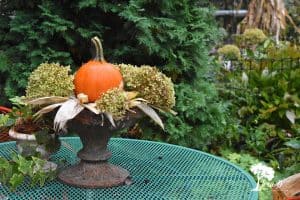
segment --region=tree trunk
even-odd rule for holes
[[[287,25],[286,20],[287,18],[298,32],[300,32],[289,15],[285,7],[284,0],[251,0],[248,7],[248,12],[246,16],[243,20],[238,26],[237,31],[238,34],[243,33],[245,29],[252,28],[258,28],[263,30],[267,33],[271,35],[275,36],[277,42],[279,38],[282,33],[282,30],[285,30]]]

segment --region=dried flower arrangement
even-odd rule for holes
[[[139,67],[126,64],[113,64],[109,63],[104,59],[102,46],[99,38],[95,37],[91,39],[96,51],[96,57],[81,66],[74,75],[69,75],[70,67],[64,67],[54,63],[43,63],[30,75],[25,100],[27,104],[39,109],[34,116],[38,118],[52,111],[56,111],[54,119],[54,129],[57,135],[67,131],[67,128],[76,132],[80,137],[83,147],[77,155],[81,159],[80,163],[70,167],[59,173],[58,178],[63,182],[72,185],[89,188],[101,187],[110,187],[124,184],[130,180],[130,175],[128,171],[120,167],[111,164],[107,162],[111,154],[107,148],[107,144],[111,136],[112,132],[132,125],[145,114],[149,117],[163,129],[164,127],[162,121],[156,111],[176,113],[171,110],[175,103],[175,95],[174,86],[170,78],[161,73],[156,67],[144,66]]]
[[[139,108],[147,115],[163,128],[163,124],[155,110],[176,113],[171,110],[175,103],[175,94],[173,82],[155,67],[148,66],[144,65],[139,67],[127,64],[113,64],[109,63],[104,60],[102,46],[100,41],[97,37],[91,39],[95,47],[97,57],[81,66],[75,75],[71,75],[69,66],[64,67],[57,63],[43,63],[30,75],[26,93],[25,102],[30,105],[42,107],[35,115],[40,116],[60,107],[57,112],[54,121],[54,126],[56,131],[65,130],[67,121],[72,119],[80,113],[85,108],[98,115],[101,114],[107,116],[114,125],[114,120],[122,119],[127,112],[134,112],[132,108]]]

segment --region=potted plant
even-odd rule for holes
[[[54,133],[52,126],[52,120],[46,116],[37,120],[35,119],[34,115],[34,111],[31,106],[25,104],[17,97],[13,98],[15,99],[11,99],[14,106],[10,113],[6,115],[9,119],[5,126],[10,127],[9,132],[9,136],[16,141],[17,150],[21,155],[26,157],[31,156],[38,156],[44,159],[48,159],[50,155],[58,149],[60,144],[58,138]]]
[[[77,164],[66,169],[59,173],[58,178],[63,182],[75,186],[90,188],[110,187],[129,183],[129,173],[126,169],[110,164],[107,160],[111,157],[111,153],[107,149],[108,142],[113,132],[124,128],[134,124],[137,120],[144,116],[148,116],[161,127],[164,128],[162,121],[155,110],[174,113],[171,109],[175,104],[175,96],[174,87],[171,79],[162,74],[156,67],[146,66],[136,66],[124,64],[113,64],[109,63],[104,59],[102,46],[99,38],[95,37],[91,39],[95,49],[95,58],[82,65],[73,76],[66,73],[62,76],[57,76],[51,79],[51,74],[59,68],[55,63],[45,63],[38,67],[30,76],[26,92],[26,95],[30,100],[26,103],[41,106],[40,104],[47,102],[47,106],[43,106],[35,115],[39,116],[57,109],[54,119],[54,128],[57,133],[67,132],[68,128],[78,134],[84,147],[77,154],[81,161]],[[60,66],[60,71],[64,67]],[[52,90],[55,86],[57,90]],[[65,98],[68,94],[70,98]]]
[[[11,109],[4,106],[0,106],[0,113],[7,113],[11,112]]]
[[[51,135],[45,132],[45,126],[41,126],[41,122],[35,122],[32,117],[33,116],[31,110],[26,106],[19,106],[12,109],[4,109],[10,113],[0,114],[0,130],[4,131],[7,137],[11,137],[16,140],[17,148],[19,154],[13,153],[10,160],[0,156],[0,183],[6,185],[13,191],[26,180],[31,181],[31,187],[38,184],[41,188],[46,181],[53,180],[56,176],[57,164],[46,160],[54,149],[58,149],[57,141],[52,139]]]
[[[5,142],[10,140],[8,133],[9,128],[8,128],[11,124],[12,126],[12,121],[7,113],[11,112],[11,109],[3,106],[0,106],[0,142]]]

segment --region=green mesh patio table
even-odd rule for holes
[[[128,139],[112,138],[109,143],[109,148],[112,153],[112,157],[109,161],[126,169],[130,172],[133,183],[129,185],[120,186],[106,189],[90,189],[78,188],[66,185],[56,180],[46,183],[44,187],[31,187],[27,184],[20,185],[16,192],[11,192],[4,186],[0,186],[0,199],[9,200],[17,199],[18,200],[53,200],[108,199],[151,199],[155,200],[162,199],[180,199],[235,200],[258,199],[258,193],[253,190],[256,184],[252,177],[238,167],[225,160],[209,154],[191,149],[163,143]],[[77,163],[78,159],[76,153],[82,146],[78,137],[65,137],[60,140],[69,145],[63,145],[57,153],[51,157],[51,160],[65,167]],[[0,143],[0,156],[9,158],[12,152],[16,152],[15,142]]]

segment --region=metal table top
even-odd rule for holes
[[[127,169],[131,175],[134,184],[105,189],[88,189],[78,188],[66,185],[55,180],[50,182],[46,183],[44,187],[29,187],[28,183],[18,187],[16,192],[10,192],[6,186],[0,186],[0,199],[8,200],[15,199],[19,200],[23,199],[56,200],[103,199],[188,199],[232,200],[258,199],[258,194],[254,189],[256,184],[253,178],[240,168],[223,159],[200,151],[173,145],[163,143],[139,140],[112,138],[109,143],[109,148],[112,152],[112,156],[109,162]],[[61,139],[70,145],[69,149],[62,145],[61,150],[51,157],[52,161],[61,163],[63,159],[64,167],[79,162],[75,152],[81,149],[82,145],[78,137],[65,137]],[[7,142],[5,143],[0,143],[0,156],[9,158],[12,152],[16,151],[15,142]]]

